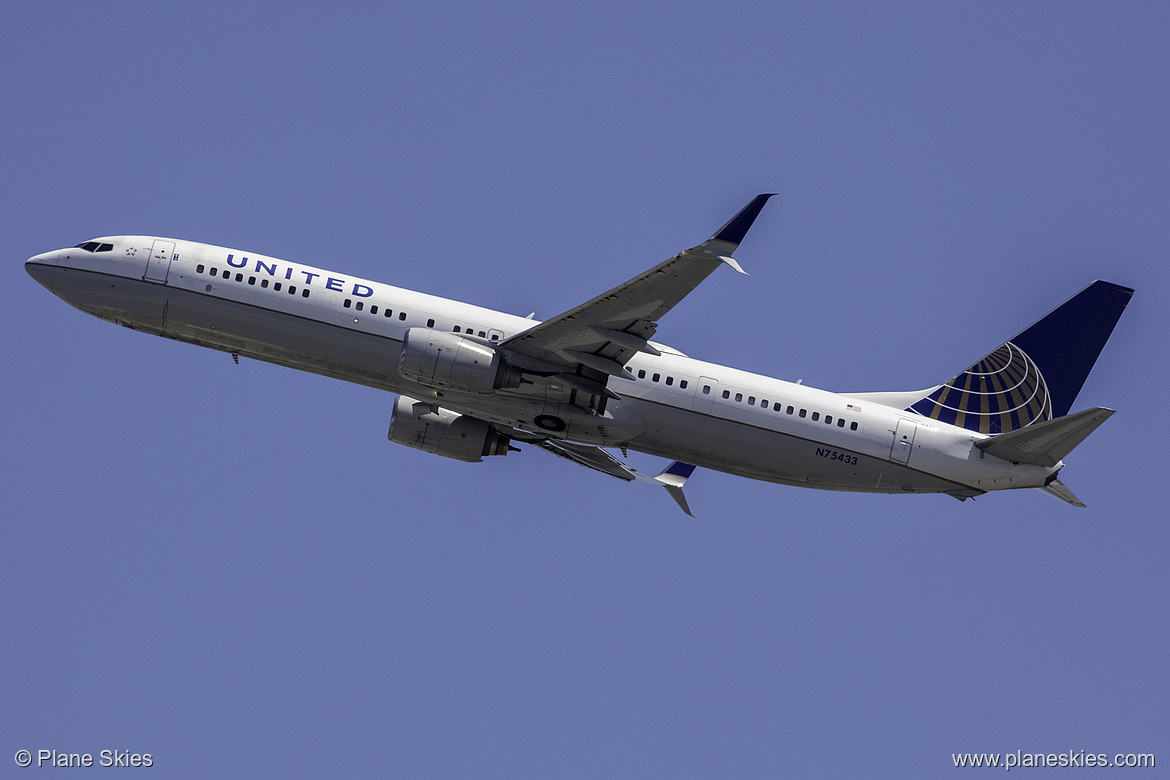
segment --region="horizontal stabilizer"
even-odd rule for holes
[[[1051,467],[1057,464],[1083,440],[1115,412],[1110,409],[1099,407],[1051,420],[1035,423],[1027,427],[976,442],[976,446],[988,454],[1016,463]]]
[[[1064,502],[1079,508],[1086,508],[1086,505],[1066,486],[1058,479],[1053,479],[1048,485],[1039,489]]]

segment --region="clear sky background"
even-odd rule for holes
[[[16,750],[151,752],[154,777],[750,777],[949,776],[954,752],[1151,753],[1170,766],[1166,477],[1170,212],[1170,11],[1164,3],[462,3],[38,3],[6,3],[0,11],[0,213],[8,264],[3,279],[4,444],[0,453],[0,776],[31,776],[11,763]],[[721,270],[663,320],[658,338],[696,357],[839,391],[916,389],[945,381],[1097,277],[1138,289],[1073,409],[1105,404],[1119,412],[1069,457],[1062,478],[1090,507],[1079,511],[1037,491],[992,494],[964,504],[945,496],[870,496],[799,490],[699,470],[687,486],[695,521],[653,486],[623,483],[531,449],[473,466],[388,443],[392,395],[116,328],[68,307],[24,273],[26,257],[105,234],[146,233],[228,245],[543,319],[570,308],[704,239],[758,192],[777,192],[737,254],[749,277]]]

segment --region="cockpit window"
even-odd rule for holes
[[[103,252],[112,251],[113,247],[113,243],[101,243],[94,241],[89,241],[78,245],[76,247],[88,252]]]

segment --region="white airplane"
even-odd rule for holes
[[[1098,280],[951,380],[922,391],[835,393],[693,359],[654,340],[660,318],[723,264],[743,273],[733,255],[770,195],[759,195],[707,240],[568,312],[542,322],[296,263],[212,245],[152,236],[110,236],[34,256],[25,263],[29,274],[52,293],[88,314],[143,332],[398,393],[387,437],[400,444],[471,463],[516,450],[512,442],[527,443],[620,479],[661,484],[689,515],[682,487],[697,466],[776,483],[829,490],[881,493],[944,493],[963,500],[994,490],[1037,488],[1078,507],[1084,505],[1057,478],[1066,455],[1113,412],[1102,406],[1068,414],[1075,398],[1134,290]],[[658,476],[644,475],[605,450],[632,449],[673,460]]]

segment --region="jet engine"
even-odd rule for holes
[[[483,394],[487,394],[504,387],[520,387],[521,372],[504,361],[493,347],[457,334],[421,328],[409,328],[405,334],[399,359],[398,373],[406,379],[431,387]]]
[[[430,405],[405,396],[400,396],[395,403],[388,435],[390,441],[438,455],[468,462],[481,462],[483,456],[506,455],[509,450],[509,438],[497,432],[485,421],[441,408],[435,409]]]

